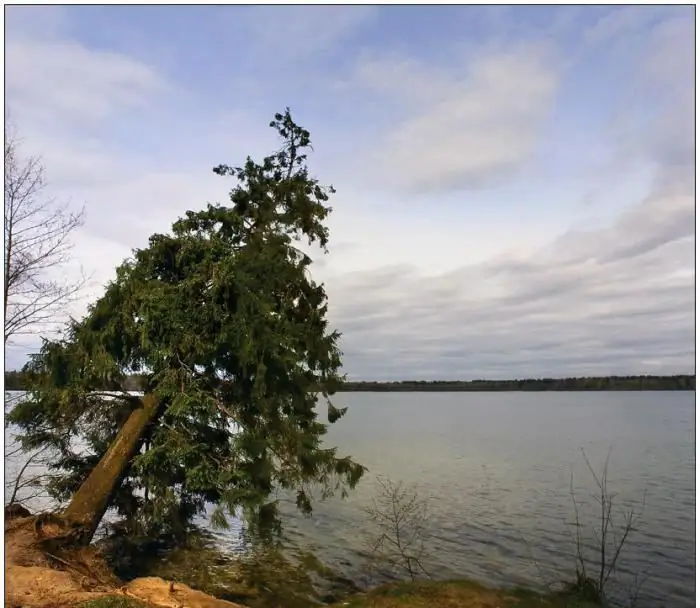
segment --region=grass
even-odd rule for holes
[[[546,608],[594,608],[595,605],[564,595],[544,595],[523,589],[503,590],[488,588],[471,581],[461,580],[441,581],[421,581],[397,583],[382,586],[368,592],[334,604],[333,608],[429,608],[437,606],[444,608]]]
[[[272,549],[254,551],[245,558],[238,559],[222,555],[217,548],[209,545],[206,540],[193,537],[190,545],[167,553],[164,559],[156,559],[140,572],[141,576],[159,576],[167,580],[175,580],[220,598],[252,608],[315,608],[323,605],[334,608],[599,608],[596,604],[578,599],[572,594],[543,594],[523,589],[506,590],[486,587],[478,583],[466,580],[432,581],[423,579],[388,584],[360,593],[355,585],[324,564],[310,551],[298,551],[288,554]],[[121,597],[111,597],[82,604],[80,608],[143,608],[143,604]]]
[[[596,605],[563,594],[545,595],[524,589],[504,590],[489,588],[468,580],[434,581],[425,581],[419,580],[384,585],[368,592],[356,595],[333,604],[327,608],[433,608],[438,606],[444,608],[598,608]],[[78,605],[77,608],[150,608],[149,605],[127,597],[114,595],[88,601]],[[277,598],[278,606],[310,606],[319,604],[309,602],[287,604],[287,598],[281,596]],[[245,602],[249,606],[257,606],[257,602]]]

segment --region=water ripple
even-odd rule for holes
[[[591,526],[596,523],[597,508],[591,493],[595,488],[580,453],[582,446],[598,471],[612,445],[609,485],[617,493],[616,504],[642,513],[637,532],[632,534],[621,558],[615,582],[623,598],[638,574],[649,577],[639,594],[639,604],[650,608],[694,606],[695,564],[694,395],[690,393],[581,393],[535,394],[513,393],[509,394],[343,394],[344,405],[351,406],[346,421],[333,427],[328,439],[370,467],[370,472],[417,485],[421,494],[439,497],[431,502],[431,533],[425,542],[431,555],[428,566],[445,578],[467,576],[489,583],[542,585],[571,579],[574,567],[573,519],[570,483],[573,472],[582,523],[592,539]],[[348,575],[361,568],[361,555],[353,550],[361,543],[362,507],[369,503],[374,487],[364,481],[347,502],[332,501],[316,508],[313,525],[290,510],[288,524],[319,545],[321,558],[337,564],[339,547],[350,547]],[[418,437],[423,449],[414,449]]]

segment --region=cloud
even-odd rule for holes
[[[250,8],[243,18],[244,22],[255,48],[253,55],[262,53],[266,57],[273,57],[276,63],[285,63],[307,59],[328,53],[352,36],[362,26],[372,19],[375,13],[374,8],[369,6],[270,6]]]
[[[11,110],[21,122],[39,122],[45,124],[55,119],[57,114],[65,121],[84,123],[108,119],[124,109],[144,107],[156,94],[165,92],[165,85],[148,66],[118,54],[102,51],[93,51],[71,41],[49,40],[42,42],[24,40],[11,37],[6,44],[6,69],[7,95],[11,100]]]
[[[5,28],[6,41],[14,37],[20,36],[43,40],[56,37],[66,30],[69,25],[65,6],[55,5],[34,6],[30,5],[16,5],[5,8]]]
[[[612,164],[617,170],[622,163],[631,164],[645,161],[657,164],[662,170],[693,169],[695,144],[693,131],[689,126],[694,122],[694,92],[689,83],[693,81],[695,73],[695,57],[694,44],[695,30],[691,12],[679,12],[680,7],[670,14],[662,12],[663,18],[652,11],[629,11],[630,7],[624,11],[631,36],[615,39],[615,44],[601,46],[612,60],[608,69],[619,84],[619,91],[615,98],[606,132],[608,139],[614,144],[616,157]]]
[[[589,27],[584,30],[583,39],[588,44],[600,44],[618,39],[624,41],[625,35],[637,33],[657,18],[660,12],[659,7],[644,7],[644,10],[638,10],[638,7],[624,7],[613,9],[599,18]]]
[[[330,254],[312,270],[329,292],[331,325],[341,330],[346,372],[353,378],[497,378],[622,373],[674,373],[691,371],[694,363],[694,174],[692,21],[677,13],[599,12],[555,12],[550,22],[524,19],[525,12],[512,10],[490,14],[509,26],[507,30],[487,26],[463,48],[458,38],[445,38],[443,55],[437,59],[419,44],[393,9],[284,9],[233,9],[237,36],[219,36],[212,47],[203,38],[192,42],[213,61],[195,91],[179,72],[145,60],[148,45],[130,51],[125,39],[150,40],[153,26],[136,21],[117,52],[108,42],[78,36],[72,20],[62,11],[23,13],[8,33],[7,98],[29,153],[43,156],[53,196],[87,206],[88,222],[77,236],[74,260],[95,278],[85,300],[94,298],[132,247],[144,246],[150,233],[164,231],[186,209],[224,201],[232,183],[210,174],[212,165],[265,154],[275,144],[267,123],[282,94],[312,133],[317,152],[310,159],[313,174],[338,186],[332,201]],[[189,73],[197,67],[190,50],[158,39],[159,53],[170,56],[168,68],[187,58]],[[367,26],[387,27],[401,44],[359,45]],[[8,351],[8,366],[18,365],[32,344]],[[169,22],[170,31],[198,28],[182,16]],[[246,68],[223,83],[232,56]],[[584,212],[574,205],[587,196],[592,203]],[[439,24],[419,22],[441,37]],[[240,29],[252,43],[241,45]]]
[[[532,254],[516,257],[506,255],[439,275],[428,275],[410,267],[393,267],[336,278],[329,285],[332,320],[344,334],[343,345],[347,370],[355,378],[457,378],[636,373],[672,373],[692,371],[694,346],[694,270],[693,197],[670,199],[658,191],[634,206],[609,227],[566,234]]]
[[[172,92],[167,82],[148,65],[128,56],[109,51],[92,49],[66,36],[68,25],[65,12],[54,10],[23,10],[11,9],[6,44],[6,96],[10,126],[16,134],[22,156],[38,156],[46,170],[47,186],[43,194],[75,209],[87,205],[87,223],[72,235],[75,246],[73,264],[50,270],[70,279],[77,279],[83,269],[94,278],[84,296],[94,296],[114,269],[137,242],[128,239],[115,248],[110,238],[114,231],[136,234],[130,212],[140,210],[137,219],[142,220],[146,217],[133,188],[128,192],[129,176],[133,174],[133,162],[118,153],[118,147],[104,137],[105,129],[132,115],[132,111],[152,110],[163,93]],[[20,341],[12,350],[17,353],[36,349],[39,340]],[[86,304],[84,300],[66,310],[67,314],[83,315]],[[139,184],[138,178],[130,185]]]
[[[398,110],[399,120],[392,124],[380,145],[376,160],[389,181],[405,192],[441,192],[486,186],[508,178],[524,165],[535,149],[541,129],[553,102],[558,82],[557,65],[542,46],[527,45],[509,49],[481,53],[455,65],[451,70],[436,68],[410,59],[363,61],[358,67],[356,82],[382,94],[399,96],[406,111]]]
[[[694,46],[695,30],[693,21],[675,16],[658,24],[652,30],[648,44],[648,50],[640,63],[641,79],[644,90],[651,98],[658,100],[659,111],[653,123],[649,139],[643,142],[655,160],[664,167],[680,168],[685,169],[690,178],[694,169],[695,139],[692,127],[695,119],[695,108],[694,89],[688,84],[694,81],[695,73],[695,50]]]

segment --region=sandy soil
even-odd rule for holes
[[[218,599],[180,584],[153,577],[136,579],[124,585],[115,577],[97,551],[91,547],[69,550],[48,550],[41,538],[52,532],[49,527],[37,528],[35,516],[6,519],[5,526],[5,605],[11,608],[73,608],[84,602],[106,596],[123,595],[140,601],[149,606],[167,608],[245,608],[240,605]]]

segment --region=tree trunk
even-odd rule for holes
[[[146,430],[151,422],[155,419],[159,411],[159,401],[152,392],[142,399],[141,406],[132,412],[112,443],[88,477],[73,496],[70,503],[62,515],[64,519],[83,528],[82,539],[86,544],[90,542],[109,505],[110,500],[121,482],[131,460],[141,447]]]

